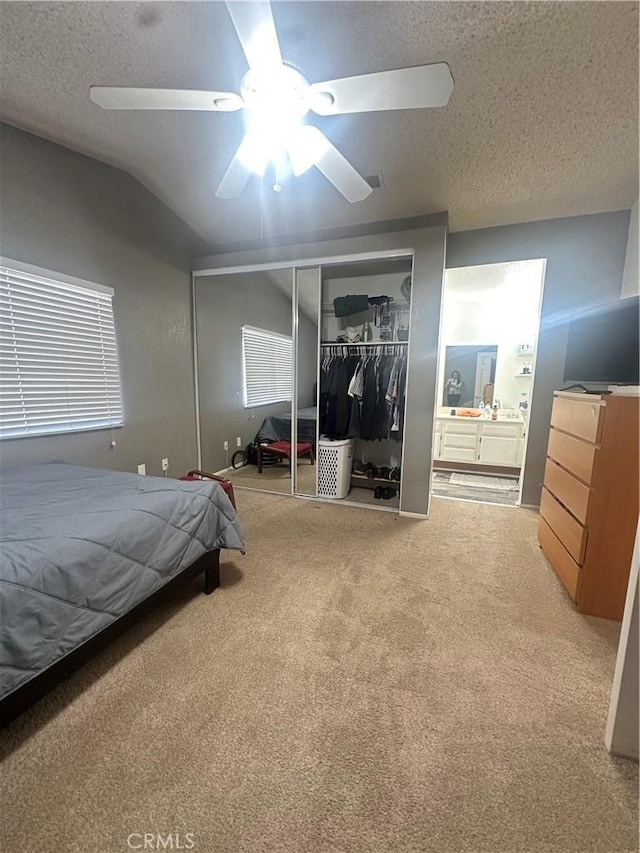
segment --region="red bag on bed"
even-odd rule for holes
[[[209,479],[219,482],[229,499],[235,510],[236,507],[232,483],[229,480],[210,473],[198,470],[190,470],[188,474],[180,477],[179,479],[185,481],[205,480]]]

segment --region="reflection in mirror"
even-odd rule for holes
[[[542,290],[545,267],[544,258],[524,261],[446,269],[444,283],[437,385],[438,391],[434,428],[432,493],[437,496],[510,505],[519,505],[533,386]]]
[[[485,346],[447,346],[445,354],[444,383],[442,405],[452,408],[461,407],[478,408],[480,404],[492,406],[494,401],[495,376],[497,359],[497,345],[487,345]]]
[[[274,270],[204,276],[195,278],[195,324],[197,340],[197,372],[202,469],[211,473],[223,472],[237,487],[291,493],[292,484],[289,463],[291,444],[291,405],[293,386],[292,305],[293,269]]]
[[[320,277],[320,267],[296,269],[297,329],[296,338],[296,417],[298,452],[298,463],[295,469],[294,490],[297,494],[317,496],[317,467],[315,463],[317,443],[317,386],[319,351]]]

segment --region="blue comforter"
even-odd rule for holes
[[[243,532],[235,510],[220,485],[212,481],[183,481],[73,466],[61,462],[10,469],[3,472],[0,490],[0,698],[13,691],[141,602],[206,552],[221,548],[244,549]]]

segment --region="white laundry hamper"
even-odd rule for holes
[[[319,441],[317,458],[318,474],[318,496],[322,497],[343,499],[349,494],[353,459],[353,443],[352,439],[334,440],[321,436]]]

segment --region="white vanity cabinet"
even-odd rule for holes
[[[524,443],[524,423],[520,421],[503,420],[493,421],[450,416],[436,418],[434,458],[438,460],[472,464],[512,467],[521,467]]]
[[[477,461],[478,425],[470,419],[454,418],[447,420],[438,417],[441,428],[439,441],[436,448],[437,452],[436,458],[451,461],[472,463]]]
[[[480,464],[495,465],[503,465],[513,467],[520,467],[522,463],[523,429],[522,425],[517,423],[485,422],[479,424],[478,449],[477,460]]]

